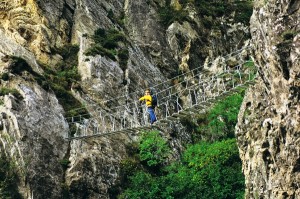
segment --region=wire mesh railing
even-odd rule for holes
[[[244,61],[234,67],[229,67],[223,68],[221,73],[215,74],[209,74],[199,69],[190,71],[186,73],[170,80],[164,84],[159,84],[155,86],[158,101],[158,105],[156,109],[156,114],[159,120],[163,121],[177,114],[178,115],[183,114],[185,110],[194,111],[201,107],[203,109],[221,97],[236,91],[238,88],[247,86],[249,83],[253,82],[256,72],[255,67],[247,67],[253,61]],[[66,138],[71,139],[77,139],[99,135],[104,135],[116,132],[121,132],[133,130],[142,127],[149,126],[149,120],[147,111],[145,106],[139,103],[137,99],[120,106],[115,107],[113,111],[109,112],[105,110],[94,108],[93,117],[85,117],[85,115],[80,115],[66,119],[67,120],[71,129]]]

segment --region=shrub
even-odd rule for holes
[[[184,10],[176,10],[171,7],[172,6],[167,6],[165,7],[160,7],[158,11],[159,15],[160,21],[164,26],[168,26],[175,21],[182,22],[188,20],[188,12]]]
[[[116,59],[114,51],[107,49],[102,46],[98,44],[96,44],[86,50],[85,53],[86,56],[92,56],[101,55],[106,56],[115,61]]]
[[[11,56],[12,61],[11,68],[11,72],[15,74],[21,75],[23,71],[28,71],[30,73],[35,73],[29,64],[22,58],[14,56]]]
[[[238,22],[245,23],[243,24],[249,25],[250,19],[251,15],[252,17],[253,9],[253,2],[251,1],[236,1],[235,4],[234,10],[236,11],[235,16],[235,21]]]
[[[122,160],[120,166],[120,177],[121,177],[123,182],[127,182],[128,180],[128,176],[133,176],[137,171],[141,170],[141,164],[140,166],[139,161],[133,158],[129,158]]]
[[[159,198],[213,198],[223,199],[232,198],[238,198],[242,199],[244,194],[244,177],[241,171],[241,162],[239,158],[238,148],[234,139],[230,139],[212,144],[203,142],[189,147],[184,153],[182,161],[166,167],[162,175],[152,174],[143,171],[139,171],[129,178],[129,183],[127,189],[121,194],[120,198],[146,198],[144,199]]]
[[[18,191],[17,186],[18,180],[19,182],[18,178],[15,165],[10,161],[2,154],[0,157],[0,198],[11,199],[20,199],[22,198]]]
[[[114,20],[114,14],[112,10],[113,9],[110,9],[107,14],[107,17],[112,20]]]
[[[92,37],[95,43],[97,43],[101,44],[105,42],[106,37],[106,33],[105,29],[100,28],[96,30],[95,29],[94,33],[93,37]]]
[[[5,80],[3,81],[8,81],[9,79],[9,74],[8,73],[4,73],[1,75],[1,79]]]
[[[79,101],[74,97],[70,91],[72,85],[76,84],[76,82],[80,81],[81,77],[78,71],[77,65],[78,63],[78,55],[79,47],[76,45],[70,45],[72,44],[57,48],[52,50],[56,53],[59,53],[63,58],[62,62],[53,67],[44,64],[40,64],[44,71],[44,76],[37,76],[36,74],[36,79],[39,83],[44,89],[52,89],[66,112],[66,117],[76,116],[80,114],[85,115],[85,117],[89,117],[87,111]],[[74,133],[74,128],[75,127],[71,126],[72,133]]]
[[[234,20],[237,22],[241,22],[245,24],[249,24],[250,18],[252,14],[253,8],[253,2],[251,1],[239,1],[237,0],[232,2],[226,1],[217,0],[217,1],[196,0],[195,0],[195,5],[197,9],[199,14],[203,16],[207,16],[218,17],[225,16],[230,17],[228,16],[234,12],[235,12],[235,16]]]
[[[124,28],[125,22],[125,12],[123,11],[121,11],[120,15],[116,18],[116,22],[121,26]]]
[[[183,159],[183,163],[187,166],[192,170],[196,169],[192,179],[201,183],[202,189],[201,193],[203,198],[237,198],[237,196],[243,195],[244,189],[244,177],[241,171],[241,162],[239,156],[238,150],[235,139],[230,139],[222,141],[211,144],[206,143],[202,143],[192,146],[188,148],[184,155]]]
[[[69,60],[76,61],[77,64],[77,59],[73,60],[74,57],[77,57],[77,54],[79,50],[79,46],[77,45],[69,44],[67,44],[59,48],[55,49],[56,52],[62,56],[64,60]]]
[[[87,56],[94,56],[99,55],[106,56],[115,61],[117,60],[116,57],[118,55],[120,61],[120,65],[122,68],[126,68],[127,64],[128,56],[128,50],[123,49],[119,49],[119,42],[127,43],[126,42],[126,38],[124,34],[119,31],[115,29],[103,30],[105,29],[99,28],[94,33],[93,37],[94,43],[91,47],[86,50],[84,54]]]
[[[108,40],[118,42],[118,41],[122,41],[125,42],[126,40],[125,35],[119,31],[115,29],[110,29],[108,30],[107,31],[107,32],[105,36],[107,37],[104,37]]]
[[[118,55],[120,67],[124,70],[126,69],[127,64],[129,57],[129,53],[127,49],[122,49],[118,51]]]
[[[243,98],[244,93],[244,89],[238,93],[227,97],[221,101],[217,102],[205,115],[205,117],[199,118],[197,122],[198,126],[197,133],[206,137],[212,140],[216,140],[230,138],[234,138],[234,129],[236,124],[239,111]]]
[[[119,31],[115,29],[111,29],[107,30],[107,31],[101,28],[98,28],[94,33],[93,37],[92,37],[95,43],[96,44],[108,49],[113,49],[119,46],[117,42],[121,41],[124,42],[126,41],[125,35]]]
[[[67,159],[62,159],[58,162],[60,162],[60,164],[63,168],[65,170],[69,167],[70,161]]]
[[[170,150],[168,146],[166,141],[160,136],[158,131],[150,131],[152,132],[145,133],[142,137],[140,142],[139,149],[140,160],[146,162],[146,163],[149,167],[162,165],[166,158],[169,154]]]
[[[22,95],[20,94],[18,90],[14,89],[6,88],[4,87],[0,89],[0,96],[4,96],[10,94],[11,94],[17,98],[18,99],[22,99]]]
[[[282,33],[282,35],[283,39],[286,40],[292,40],[297,34],[297,32],[292,30],[288,30]]]
[[[70,195],[70,190],[69,186],[65,183],[62,183],[61,186],[61,194],[63,199],[70,199],[71,198]]]
[[[142,171],[138,171],[136,174],[130,177],[130,182],[129,187],[131,188],[126,189],[125,192],[120,195],[120,199],[128,199],[126,198],[135,199],[142,199],[140,198],[146,199],[161,198],[160,195],[164,191],[160,189],[159,178],[154,177],[150,174]]]

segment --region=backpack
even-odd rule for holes
[[[154,109],[158,104],[157,101],[157,96],[158,95],[155,94],[151,95],[152,99],[151,104]]]
[[[151,104],[154,109],[158,104],[157,96],[154,90],[152,88],[150,91],[152,99]]]

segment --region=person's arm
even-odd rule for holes
[[[145,96],[144,96],[140,98],[139,101],[141,101],[145,100]]]

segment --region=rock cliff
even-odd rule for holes
[[[145,88],[163,81],[178,74],[200,66],[219,56],[236,50],[245,45],[249,34],[249,28],[241,23],[235,23],[230,16],[224,17],[203,17],[192,3],[182,2],[177,0],[165,1],[152,0],[148,1],[138,0],[54,0],[50,1],[46,0],[0,0],[0,70],[1,74],[0,139],[1,152],[7,156],[14,164],[18,174],[18,189],[23,198],[109,198],[109,190],[118,180],[121,159],[128,155],[126,147],[138,138],[137,134],[128,135],[122,134],[97,139],[68,141],[63,138],[71,131],[65,117],[71,112],[69,99],[74,99],[83,104],[88,104],[86,110],[92,114],[94,105],[108,109],[126,102],[116,97],[136,91],[130,100],[137,99],[139,92]],[[94,32],[100,29],[113,29],[125,36],[124,40],[120,41],[110,56],[100,55],[87,55],[87,51],[94,46]],[[56,81],[52,70],[59,70],[68,66],[77,68],[81,78],[76,82],[60,81],[61,85],[49,83]],[[174,158],[176,158],[182,149],[182,144],[190,141],[190,136],[182,126],[176,124],[177,137],[170,139],[169,143],[174,149]],[[59,50],[70,47],[78,48],[78,59],[65,61],[68,56]],[[120,56],[113,54],[121,50],[127,51],[125,63],[121,62]],[[171,19],[162,18],[171,11],[179,14]],[[68,99],[66,104],[59,101],[65,94]],[[111,104],[103,102],[113,98],[117,99]],[[166,128],[166,134],[175,129]],[[64,91],[63,87],[70,90]],[[294,94],[299,91],[296,88]]]
[[[300,1],[284,1],[280,0],[262,1],[255,1],[255,7],[251,22],[251,30],[253,49],[253,57],[256,63],[259,68],[257,82],[248,92],[243,103],[242,109],[239,115],[239,120],[236,131],[237,138],[241,157],[243,161],[243,168],[246,179],[246,198],[299,198],[300,194],[299,179],[300,181],[299,168],[299,158],[300,150],[299,146],[300,118],[299,94],[300,70],[299,54],[300,50],[300,25],[299,21],[300,15]]]

